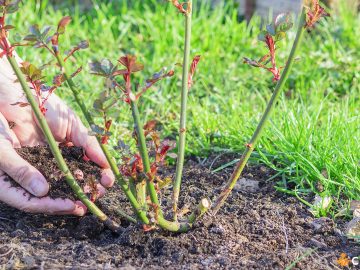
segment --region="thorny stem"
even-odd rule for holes
[[[145,211],[147,208],[146,201],[147,179],[144,179],[139,182],[135,184],[136,197],[138,202],[142,207]],[[137,134],[141,131],[142,135],[144,136],[141,123],[137,106],[135,103],[137,101],[130,101],[131,108],[134,121],[134,127],[135,129]],[[131,73],[129,72],[130,73],[125,76],[124,75],[125,83],[125,90],[127,94],[129,99],[130,99],[131,89]],[[148,154],[146,150],[146,142],[145,144],[145,153],[142,149],[144,148],[139,144],[138,146],[141,157],[143,164],[147,163],[150,164],[149,162]],[[145,171],[146,173],[150,171],[150,169],[149,170],[148,171],[146,166],[144,164]],[[137,128],[138,125],[140,125],[140,129]],[[150,166],[151,165],[147,166],[150,168]],[[145,137],[144,137],[144,141],[145,141]]]
[[[146,185],[148,190],[152,203],[156,204],[159,208],[160,210],[160,206],[157,194],[153,180],[151,174],[151,170],[148,152],[147,149],[145,136],[142,123],[140,119],[138,107],[136,101],[131,101],[132,117],[133,115],[134,123],[134,127],[136,132],[138,143],[138,147],[143,164],[144,168],[144,171],[146,175]]]
[[[305,18],[305,10],[304,7],[300,16],[300,20],[295,40],[292,47],[288,60],[282,75],[276,86],[271,98],[269,101],[265,111],[250,141],[247,145],[247,147],[236,167],[233,173],[227,183],[224,189],[218,197],[212,208],[212,214],[215,215],[223,204],[232,191],[254,149],[255,146],[261,137],[261,136],[276,103],[280,95],[282,89],[286,81],[294,61],[297,50],[301,42],[302,37],[304,32]]]
[[[80,108],[85,118],[89,124],[90,125],[94,124],[93,118],[92,117],[82,100],[80,96],[79,91],[71,78],[66,71],[64,62],[59,54],[56,54],[55,56],[62,72],[66,80],[68,85],[72,92],[76,102]]]
[[[181,184],[183,167],[184,163],[185,146],[186,140],[186,112],[187,108],[188,86],[189,67],[190,59],[191,32],[192,7],[192,3],[190,0],[188,3],[188,13],[185,14],[185,43],[184,47],[183,68],[182,78],[181,101],[180,126],[179,131],[178,154],[175,177],[174,181],[173,190],[173,218],[175,222],[177,219],[177,210],[180,190]]]
[[[144,224],[148,224],[149,221],[146,215],[141,206],[137,201],[133,193],[132,193],[128,184],[123,178],[115,161],[107,147],[107,146],[101,143],[100,138],[97,137],[98,141],[103,152],[109,164],[111,169],[113,172],[118,183],[122,189],[129,200],[135,212],[138,217]],[[72,79],[67,73],[65,69],[65,65],[63,61],[59,55],[56,55],[57,60],[60,67],[67,81],[68,85],[72,92],[74,97],[82,112],[87,121],[90,126],[95,124],[93,119],[86,106],[80,97],[80,93],[78,89]]]
[[[111,229],[116,231],[120,226],[110,219],[88,198],[84,193],[82,189],[74,178],[65,161],[63,157],[56,141],[49,127],[47,122],[38,105],[27,83],[25,78],[20,69],[14,57],[6,56],[21,85],[26,96],[28,101],[30,104],[39,123],[45,137],[62,173],[63,173],[66,181],[79,199],[84,203],[91,213],[92,213],[96,216],[107,225]]]

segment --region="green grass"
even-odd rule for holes
[[[311,192],[316,192],[316,185],[319,181],[324,187],[325,193],[333,195],[338,206],[352,199],[360,199],[360,116],[359,87],[360,67],[357,62],[360,58],[360,18],[345,2],[333,16],[305,38],[299,54],[300,61],[295,64],[287,85],[287,95],[283,95],[260,143],[252,161],[266,164],[276,170],[280,178],[279,189],[292,194],[296,188],[298,196],[302,197]],[[242,63],[243,56],[257,58],[265,52],[264,46],[256,41],[261,19],[254,17],[249,25],[237,21],[236,7],[229,6],[212,10],[206,4],[199,4],[194,16],[192,55],[201,54],[202,60],[198,68],[195,85],[190,92],[189,105],[189,118],[187,154],[206,155],[212,152],[235,151],[240,155],[256,126],[274,87],[270,74]],[[105,57],[115,60],[124,53],[136,54],[145,65],[144,78],[166,66],[181,62],[183,39],[183,17],[164,1],[147,0],[128,5],[123,1],[114,1],[118,4],[109,4],[99,1],[89,10],[83,12],[76,6],[55,10],[43,0],[42,9],[28,1],[18,14],[11,18],[19,33],[25,34],[30,24],[55,25],[63,15],[73,15],[73,21],[61,43],[67,48],[81,39],[90,39],[91,49],[77,54],[78,65],[86,67],[90,59],[99,59]],[[174,79],[162,82],[159,87],[148,92],[144,97],[140,107],[146,119],[157,118],[164,126],[163,136],[177,137],[180,96],[180,69]],[[97,93],[102,90],[102,83],[98,78],[90,76],[87,67],[76,80],[84,91],[83,96],[90,108]],[[129,107],[123,103],[120,108],[113,143],[117,137],[129,137],[131,125]],[[43,51],[27,48],[19,48],[19,55],[35,64],[45,63],[50,57]],[[290,32],[289,38],[280,45],[278,60],[284,63],[295,35]],[[69,91],[64,88],[57,92],[77,111]],[[329,177],[323,176],[325,169]]]

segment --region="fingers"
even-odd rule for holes
[[[19,187],[14,187],[11,183],[6,175],[2,175],[0,178],[0,201],[20,210],[31,213],[42,213],[54,215],[64,214],[68,214],[81,216],[85,214],[86,210],[83,206],[76,203],[68,199],[52,199],[49,197],[37,198],[32,196],[23,189]]]
[[[74,202],[75,208],[69,211],[60,211],[53,214],[55,215],[70,215],[79,216],[83,216],[85,215],[87,211],[87,207],[80,201],[76,201],[75,204]]]
[[[7,173],[8,175],[24,188],[33,195],[39,197],[44,196],[48,193],[49,187],[47,182],[41,173],[26,161],[20,157],[11,145],[4,142],[0,142],[0,146],[1,150],[0,155],[0,169]]]
[[[86,135],[86,138],[83,140],[79,139],[80,137],[76,134],[78,133],[73,133],[74,135],[72,139],[72,143],[73,142],[75,146],[80,146],[84,149],[86,154],[90,159],[91,160],[97,164],[103,169],[102,173],[102,177],[100,181],[103,186],[108,187],[112,187],[114,183],[115,179],[114,175],[109,167],[109,165],[100,147],[98,142],[95,137],[90,136]],[[73,130],[77,128],[75,126]]]
[[[114,183],[115,179],[115,177],[111,169],[109,168],[105,169],[103,169],[101,177],[101,184],[105,187],[112,187]]]
[[[94,162],[104,169],[108,169],[109,165],[104,154],[103,153],[98,142],[94,136],[89,136],[88,129],[84,126],[79,117],[60,100],[57,96],[53,95],[48,101],[46,117],[50,127],[56,139],[61,142],[66,140],[72,142],[76,146],[82,147],[85,151],[87,156]],[[114,176],[109,170],[105,170],[101,182],[106,187],[111,187],[114,182]]]
[[[19,156],[13,147],[14,143],[15,145],[19,142],[16,142],[16,136],[13,135],[9,129],[7,124],[4,119],[0,113],[0,170],[4,171],[18,183],[28,191],[32,194],[39,197],[47,194],[49,187],[47,182],[40,172]]]

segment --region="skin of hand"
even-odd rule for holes
[[[10,65],[4,56],[0,61],[0,201],[25,212],[36,213],[55,214],[66,214],[82,216],[86,211],[86,207],[79,201],[74,202],[68,199],[53,199],[45,195],[49,192],[49,186],[43,175],[36,169],[18,155],[14,148],[18,148],[26,146],[46,145],[46,141],[38,124],[30,106],[23,107],[12,105],[17,102],[27,102],[26,98],[19,83],[18,83]],[[76,146],[83,147],[87,156],[102,168],[102,177],[98,189],[101,197],[105,192],[105,187],[111,187],[114,182],[114,177],[95,137],[89,136],[88,131],[79,118],[60,98],[53,94],[49,99],[45,106],[47,110],[45,117],[55,138],[59,142],[71,142]],[[10,182],[7,180],[8,176],[15,180],[22,188],[16,187],[12,187]],[[18,62],[22,61],[17,57]],[[8,123],[12,123],[11,128]]]

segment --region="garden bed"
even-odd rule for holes
[[[358,256],[360,247],[340,235],[344,225],[339,219],[337,225],[329,218],[314,219],[308,210],[294,198],[275,192],[273,181],[267,181],[273,172],[263,166],[247,167],[243,175],[252,185],[238,185],[218,215],[216,221],[198,225],[188,233],[176,234],[160,231],[143,232],[141,228],[117,217],[112,217],[123,224],[124,230],[121,235],[113,234],[91,216],[79,217],[50,216],[25,214],[0,203],[0,265],[11,269],[28,268],[57,269],[118,269],[122,267],[126,269],[138,268],[149,269],[216,269],[220,268],[269,269],[283,269],[290,265],[300,269],[333,269],[340,254],[344,252],[350,256]],[[215,168],[232,158],[225,155],[215,160],[212,157],[201,163],[189,158],[185,167],[180,205],[195,203],[208,194],[218,193],[222,184],[226,181],[232,169],[228,168],[216,173],[211,173],[209,167]],[[68,197],[71,192],[60,180],[55,161],[47,148],[22,148],[19,153],[41,171],[51,182],[50,196]],[[62,149],[65,158],[71,170],[81,169],[85,176],[85,181],[92,175],[99,176],[100,170],[91,163],[83,161],[81,149],[73,147]],[[98,201],[98,205],[109,215],[118,207],[131,213],[126,199],[119,188],[113,187],[103,198]],[[171,198],[171,186],[163,190],[160,197],[163,206],[170,206]],[[173,176],[175,168],[169,168],[159,174]]]

